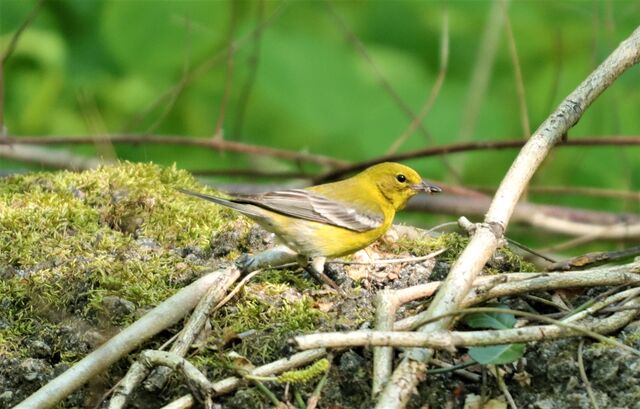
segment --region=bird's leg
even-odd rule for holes
[[[299,258],[299,264],[311,275],[317,280],[327,285],[333,289],[339,292],[343,292],[341,288],[330,278],[324,273],[324,269],[326,260],[326,257],[316,257],[312,258],[310,264],[307,257],[301,256]]]

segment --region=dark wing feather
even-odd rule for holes
[[[289,190],[275,191],[256,196],[242,196],[234,198],[232,202],[251,204],[285,215],[332,225],[359,232],[363,232],[377,228],[383,223],[383,215],[357,210],[341,202],[332,200],[314,192],[300,189],[291,189]]]

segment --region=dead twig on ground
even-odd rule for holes
[[[211,287],[219,285],[223,281],[228,282],[230,277],[238,277],[240,273],[236,267],[230,267],[206,275],[183,289],[146,314],[139,320],[122,331],[85,357],[69,369],[42,387],[28,398],[14,408],[22,409],[50,408],[94,377],[100,374],[112,364],[126,355],[146,340],[182,319],[200,300]]]

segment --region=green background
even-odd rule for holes
[[[414,112],[419,111],[429,95],[439,72],[443,16],[448,13],[450,38],[448,67],[444,84],[423,123],[432,139],[415,131],[400,151],[470,140],[514,139],[523,137],[516,82],[505,29],[499,26],[496,52],[485,94],[472,103],[479,108],[477,122],[466,135],[471,78],[486,56],[478,53],[492,7],[501,7],[489,1],[333,1],[243,1],[233,4],[227,1],[53,0],[44,2],[43,9],[22,37],[5,70],[5,125],[10,135],[75,135],[141,133],[209,137],[214,133],[227,84],[230,92],[223,125],[224,139],[321,154],[351,161],[365,160],[384,154],[411,122],[380,83],[378,70]],[[512,1],[507,8],[522,72],[531,131],[637,26],[640,1]],[[634,147],[559,148],[547,159],[531,184],[543,186],[582,186],[637,191],[640,186],[640,148]],[[86,146],[63,147],[83,155],[105,155],[133,161],[149,161],[196,170],[258,167],[270,171],[305,170],[320,171],[316,166],[190,147],[116,145],[112,151]],[[601,96],[570,133],[570,139],[585,136],[637,135],[640,128],[640,70],[634,67]],[[407,162],[427,178],[471,186],[496,187],[518,151],[460,153],[448,158],[462,179],[455,178],[438,158],[417,159]],[[606,210],[638,212],[638,202],[559,195],[531,195],[532,201]],[[36,2],[23,0],[0,0],[0,46],[1,50]],[[212,63],[175,98],[156,101],[188,73],[208,61]],[[236,40],[231,82],[227,75],[227,47],[231,34]],[[374,65],[361,55],[336,14],[362,43]],[[3,170],[45,169],[0,158]],[[244,183],[248,179],[223,177],[213,181]],[[254,34],[257,26],[263,27],[257,42]],[[256,76],[245,99],[252,72]]]

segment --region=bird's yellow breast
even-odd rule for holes
[[[302,255],[310,257],[339,257],[353,253],[367,246],[384,234],[393,222],[393,214],[386,215],[383,223],[377,228],[363,232],[358,232],[335,226],[301,219],[295,219],[275,213],[271,213],[269,222],[258,221],[265,229],[274,233],[290,248]]]

